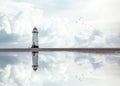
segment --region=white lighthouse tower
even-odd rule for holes
[[[33,33],[32,42],[32,48],[38,48],[39,47],[38,44],[38,31],[36,27],[34,27],[32,33]]]
[[[36,27],[34,27],[32,33],[33,33],[32,42],[32,48],[39,48],[38,43],[38,31]],[[32,54],[32,61],[33,65],[32,66],[34,71],[36,71],[38,67],[38,51],[33,51]]]

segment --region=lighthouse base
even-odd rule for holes
[[[40,47],[36,45],[32,45],[31,49],[32,48],[38,48]]]

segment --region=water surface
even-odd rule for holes
[[[107,53],[109,54],[90,53],[70,52],[39,52],[39,62],[38,60],[39,65],[38,69],[35,73],[32,69],[32,53],[30,52],[24,52],[26,53],[20,52],[12,52],[10,53],[0,52],[0,86],[10,86],[14,85],[23,86],[117,86],[120,84],[119,79],[120,81],[120,53]]]

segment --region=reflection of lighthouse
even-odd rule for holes
[[[33,53],[32,51],[32,59],[33,65],[32,66],[34,71],[36,71],[38,66],[38,52],[34,51]]]
[[[39,47],[38,44],[38,31],[36,27],[34,27],[32,32],[33,34],[32,43],[33,41],[32,48],[38,48]]]
[[[38,31],[36,27],[34,27],[32,32],[33,34],[32,40],[33,44],[32,43],[32,48],[38,48],[39,47],[38,44]],[[32,59],[33,65],[32,66],[34,71],[36,71],[38,66],[38,51],[33,51],[32,54]]]

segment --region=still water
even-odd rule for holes
[[[39,66],[37,71],[35,73],[32,69],[32,53],[30,52],[24,52],[26,53],[20,52],[12,52],[10,53],[0,52],[0,86],[119,86],[120,84],[120,53],[107,53],[109,54],[90,53],[70,52],[39,52],[39,57],[38,64]]]

